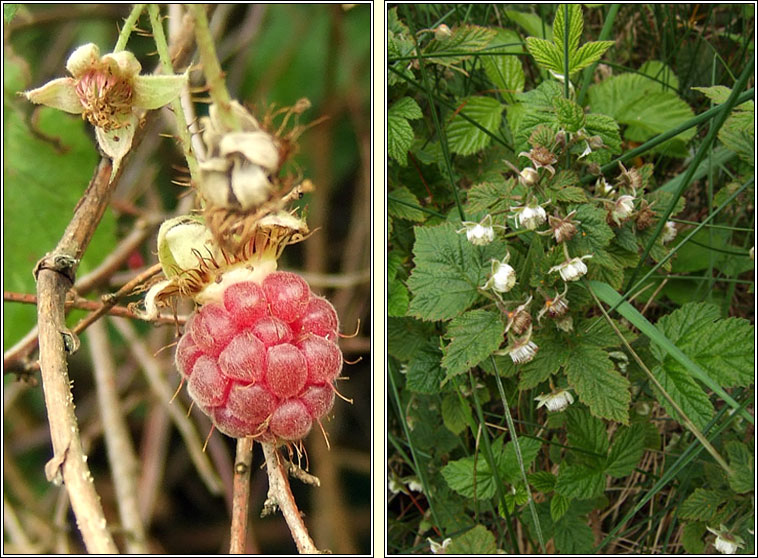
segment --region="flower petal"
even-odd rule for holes
[[[138,123],[137,117],[132,114],[120,116],[121,127],[112,129],[106,132],[99,126],[95,128],[98,143],[103,152],[113,160],[113,165],[111,177],[115,176],[122,160],[130,150],[135,131]]]
[[[219,147],[220,156],[225,156],[235,152],[239,152],[249,161],[264,168],[270,172],[274,172],[277,168],[279,163],[279,155],[273,139],[268,133],[261,131],[255,132],[230,132],[222,137]]]
[[[108,53],[102,57],[102,63],[108,67],[115,76],[132,79],[138,76],[142,69],[141,65],[132,52],[124,50],[114,53]]]
[[[81,114],[84,108],[76,93],[74,82],[73,78],[59,78],[53,80],[38,88],[24,93],[27,99],[32,102],[38,104],[42,104],[56,109],[75,114]]]
[[[138,107],[150,110],[159,108],[169,103],[178,97],[182,89],[188,78],[188,73],[180,75],[156,76],[136,76],[134,79],[134,105]]]
[[[79,77],[89,70],[98,65],[100,60],[100,51],[98,46],[93,43],[89,43],[77,48],[69,57],[66,64],[67,70],[75,77]]]

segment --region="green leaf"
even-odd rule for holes
[[[514,10],[505,10],[506,16],[524,30],[528,34],[535,37],[541,37],[551,42],[553,35],[552,26],[546,22],[536,14],[527,12],[522,12]],[[543,36],[543,31],[545,35]]]
[[[621,146],[622,142],[619,131],[619,126],[615,119],[604,114],[591,113],[586,115],[586,123],[585,128],[589,136],[599,135],[602,140],[610,159],[610,154],[617,154],[621,153]]]
[[[571,501],[561,494],[556,492],[553,496],[550,501],[550,513],[552,518],[554,522],[558,520],[565,515],[568,510],[570,506]]]
[[[516,180],[512,178],[506,179],[490,181],[477,184],[468,191],[468,210],[474,212],[486,212],[491,214],[500,213],[507,213],[512,205],[510,195],[513,188],[516,184]]]
[[[574,218],[574,222],[578,221],[577,232],[568,244],[570,254],[576,257],[592,254],[593,258],[586,261],[588,268],[592,268],[593,264],[597,265],[612,266],[613,262],[604,249],[614,237],[614,233],[606,221],[606,211],[601,208],[592,206],[587,203],[574,208],[577,212]]]
[[[703,554],[705,549],[705,544],[703,540],[703,536],[706,532],[705,524],[700,522],[688,522],[683,526],[681,541],[685,551],[690,554]]]
[[[430,394],[439,392],[441,383],[444,378],[444,372],[440,366],[441,352],[433,339],[425,341],[427,342],[417,349],[407,364],[406,373],[407,378],[406,383],[406,388],[412,391]]]
[[[608,451],[609,444],[605,425],[602,420],[594,417],[585,409],[577,408],[573,408],[566,411],[566,415],[567,421],[566,426],[569,445],[593,453],[597,457],[589,456],[576,452],[577,456],[582,456],[590,459],[588,463],[599,466]]]
[[[718,321],[719,311],[715,306],[705,303],[688,303],[658,321],[657,325],[666,337],[702,368],[709,377],[723,387],[750,386],[754,381],[754,327],[746,320],[739,318],[730,318]],[[674,360],[670,356],[662,361],[667,372]],[[657,358],[661,359],[661,350],[654,346],[653,351]]]
[[[555,475],[547,471],[539,471],[534,473],[528,474],[528,480],[534,489],[543,493],[548,493],[554,490],[557,479]]]
[[[447,378],[466,372],[498,349],[503,340],[504,326],[499,313],[478,309],[466,313],[452,320],[445,335],[451,342],[445,347],[442,365],[447,371]]]
[[[755,487],[754,453],[746,444],[737,441],[730,441],[725,444],[730,465],[734,471],[734,475],[730,476],[728,480],[730,488],[739,494],[744,494],[753,491]]]
[[[442,40],[432,39],[424,49],[423,53],[428,62],[448,66],[452,66],[470,57],[460,53],[477,53],[489,45],[495,37],[495,31],[487,28],[474,25],[461,25],[453,30],[453,35]]]
[[[434,336],[434,328],[432,324],[428,324],[411,318],[388,318],[387,323],[387,342],[389,354],[403,362],[407,361],[416,354],[418,349],[429,343],[429,339]]]
[[[392,115],[411,120],[415,119],[419,119],[423,117],[423,114],[417,102],[413,99],[409,97],[401,97],[400,99],[396,100],[388,110],[388,116]]]
[[[499,464],[499,470],[502,482],[517,483],[522,479],[514,444],[512,441],[507,443],[502,455],[502,459]],[[542,441],[533,438],[519,437],[519,446],[525,470],[528,470],[538,454],[542,446]]]
[[[713,490],[708,490],[700,488],[696,488],[694,492],[683,502],[679,509],[679,518],[710,522],[717,513],[720,506],[725,502],[726,498],[724,494]]]
[[[516,54],[521,54],[523,50],[520,39],[514,31],[498,28],[496,37],[491,43],[490,48],[500,51],[511,53],[513,55],[493,55],[481,57],[481,63],[489,80],[493,83],[507,102],[514,102],[512,93],[524,91],[525,76],[521,61]]]
[[[4,21],[6,24],[11,22],[15,16],[16,13],[20,6],[20,4],[3,4],[3,13]]]
[[[444,425],[449,430],[455,434],[460,434],[466,428],[471,417],[471,409],[457,394],[451,393],[446,395],[442,401],[441,408],[441,413]]]
[[[81,118],[42,106],[36,113],[36,130],[29,129],[19,110],[12,106],[13,95],[7,90],[4,101],[4,114],[3,137],[5,149],[3,155],[3,278],[5,291],[33,293],[36,287],[32,271],[36,262],[57,245],[71,219],[74,208],[87,188],[99,158],[97,150],[87,131],[88,125]],[[113,212],[106,210],[78,269],[80,275],[89,272],[110,253],[115,243],[115,217]],[[3,341],[5,347],[10,347],[25,335],[36,323],[36,306],[3,302]],[[16,63],[6,58],[5,66],[12,71]]]
[[[568,499],[587,499],[595,497],[602,494],[605,487],[605,476],[602,471],[594,470],[583,465],[574,465],[562,464],[558,476],[555,488],[556,492]]]
[[[578,104],[571,100],[561,97],[556,97],[553,102],[558,120],[562,128],[571,133],[574,133],[585,126],[585,115],[583,109]]]
[[[452,539],[446,550],[446,554],[455,554],[465,556],[471,556],[497,553],[497,545],[494,535],[482,525],[476,525],[474,528]]]
[[[520,369],[519,390],[523,391],[535,387],[549,378],[552,374],[556,374],[565,363],[569,356],[569,351],[563,339],[558,334],[553,336],[541,338],[538,342],[539,349],[533,360],[519,367]]]
[[[388,281],[387,304],[387,315],[391,317],[404,317],[407,313],[410,301],[410,295],[406,286],[399,279],[393,279]]]
[[[415,227],[416,241],[414,245],[414,268],[408,280],[407,284],[413,296],[410,307],[410,313],[424,320],[437,320],[450,319],[467,309],[479,296],[477,289],[486,282],[486,278],[491,269],[490,260],[498,254],[500,247],[496,242],[484,247],[474,246],[467,241],[465,235],[457,233],[454,225],[448,223],[434,227]]]
[[[628,412],[631,395],[629,391],[629,381],[616,371],[606,352],[595,347],[583,345],[575,347],[565,367],[565,371],[570,384],[575,390],[581,401],[588,405],[593,415],[600,418],[605,418],[627,424],[629,419]]]
[[[609,48],[614,45],[614,41],[596,41],[586,43],[572,54],[570,60],[570,73],[572,74],[585,68],[598,61]]]
[[[547,70],[552,70],[558,73],[565,71],[563,67],[562,48],[560,48],[553,43],[536,37],[526,37],[526,43],[527,49],[539,66]]]
[[[483,455],[465,457],[457,460],[450,461],[442,470],[442,474],[449,487],[463,496],[480,500],[492,498],[496,494],[495,477]],[[502,459],[502,440],[492,443],[493,456],[498,467]]]
[[[586,555],[591,554],[594,544],[594,536],[592,531],[588,524],[588,520],[579,513],[577,509],[578,502],[573,502],[568,511],[559,520],[554,523],[554,540],[558,551],[563,554]]]
[[[387,199],[387,213],[393,217],[418,222],[424,221],[427,215],[421,210],[417,208],[421,205],[415,195],[405,186],[395,187],[391,192],[392,196]]]
[[[583,21],[581,9],[578,4],[563,4],[558,6],[553,25],[553,41],[563,53],[564,44],[566,37],[565,33],[566,29],[566,20],[568,17],[568,54],[574,52],[578,47],[583,29]]]
[[[502,118],[503,105],[495,99],[490,97],[469,97],[462,100],[460,112],[454,116],[447,126],[447,134],[448,144],[451,151],[463,155],[470,155],[483,149],[489,145],[491,137],[499,128]],[[468,120],[464,119],[461,115],[466,116],[481,126],[485,131]]]
[[[627,125],[625,138],[641,143],[659,134],[681,125],[694,117],[694,113],[687,103],[681,99],[672,91],[665,89],[658,83],[644,76],[632,74],[623,74],[608,79],[588,88],[589,102],[595,113],[602,113],[612,117],[621,124]],[[686,142],[694,136],[694,128],[685,131],[663,144],[656,147],[656,151],[681,156]]]
[[[616,478],[623,478],[632,473],[637,465],[645,450],[645,430],[644,425],[640,423],[635,423],[631,427],[619,429],[614,436],[613,441],[605,469],[605,473]]]
[[[671,90],[676,91],[679,89],[679,81],[676,75],[669,66],[658,60],[648,60],[639,69],[640,73],[661,81],[667,85]],[[700,89],[696,87],[692,89]]]

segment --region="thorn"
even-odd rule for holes
[[[205,453],[207,446],[212,434],[215,429],[215,425],[216,424],[212,425],[207,437],[205,441],[202,449],[203,453]]]

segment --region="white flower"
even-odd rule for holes
[[[564,281],[575,281],[587,273],[587,267],[582,260],[587,259],[592,257],[592,255],[586,255],[581,257],[576,257],[571,259],[551,268],[548,272],[553,272],[558,271]]]
[[[417,477],[411,476],[412,477],[407,477],[402,480],[407,486],[408,490],[416,492],[423,493],[423,487]]]
[[[538,409],[543,406],[547,407],[548,411],[552,411],[557,412],[562,411],[575,401],[573,397],[567,390],[561,390],[545,395],[546,394],[541,394],[534,399],[539,402],[537,406]]]
[[[516,282],[516,276],[515,271],[507,262],[509,258],[509,254],[501,261],[492,259],[492,269],[490,277],[484,286],[485,290],[491,288],[498,292],[507,292],[512,289]]]
[[[619,225],[623,221],[630,217],[634,209],[634,196],[628,195],[621,195],[615,203],[613,208],[611,211],[611,218]]]
[[[465,226],[457,231],[459,233],[466,232],[467,239],[471,244],[479,246],[490,244],[494,239],[494,227],[497,226],[501,228],[506,228],[501,225],[492,225],[492,216],[488,214],[478,223],[468,221],[464,221],[461,223]]]
[[[723,554],[736,554],[738,548],[744,547],[744,542],[742,538],[738,536],[730,534],[724,525],[722,524],[718,530],[707,527],[708,531],[716,535],[716,537],[714,545],[717,550]]]
[[[530,186],[534,184],[538,179],[538,171],[531,167],[525,167],[519,174],[519,180],[523,186]]]
[[[530,340],[523,342],[519,341],[509,349],[508,353],[515,365],[516,364],[520,364],[528,362],[532,360],[538,351],[538,346]]]
[[[677,230],[674,221],[667,221],[664,226],[662,235],[661,237],[662,243],[666,244],[671,241],[675,238],[677,234]]]
[[[586,141],[586,147],[583,152],[579,155],[578,159],[579,159],[583,158],[591,153],[592,153],[592,149],[588,141]]]
[[[134,54],[126,50],[101,56],[97,45],[90,43],[79,47],[68,57],[66,67],[72,77],[57,78],[38,88],[23,93],[29,101],[74,114],[80,114],[94,126],[98,144],[106,154],[114,160],[113,174],[131,146],[134,134],[139,124],[138,111],[158,109],[177,98],[188,78],[188,74],[178,75],[140,76],[141,66]]]
[[[451,538],[445,538],[441,544],[434,541],[430,538],[427,538],[427,540],[430,544],[430,549],[433,554],[446,554],[447,548],[451,542]]]
[[[546,211],[540,206],[530,206],[529,205],[522,207],[511,207],[510,210],[516,212],[515,218],[517,227],[521,228],[525,228],[529,230],[533,230],[546,221]]]
[[[611,195],[615,192],[614,188],[610,185],[604,177],[599,177],[595,184],[595,193],[599,195],[607,196]]]

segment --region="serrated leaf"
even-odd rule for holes
[[[645,428],[641,423],[637,423],[628,428],[623,428],[615,433],[605,469],[605,473],[616,478],[622,478],[632,473],[640,460],[645,450]]]
[[[467,498],[475,498],[479,500],[492,498],[496,494],[495,478],[484,456],[478,455],[465,457],[457,460],[450,461],[441,471],[444,478],[450,488]],[[498,467],[502,454],[502,442],[497,442],[492,445],[493,456]]]
[[[474,186],[468,191],[467,200],[468,202],[467,207],[469,211],[476,212],[486,212],[491,214],[508,212],[511,205],[510,193],[516,183],[514,178],[483,182]]]
[[[441,408],[441,413],[444,425],[449,430],[455,434],[459,434],[468,426],[468,421],[471,417],[471,411],[467,404],[456,394],[452,393],[446,395],[442,401]]]
[[[725,444],[730,465],[735,473],[728,478],[730,488],[739,494],[744,494],[753,491],[755,487],[754,452],[750,450],[746,444],[736,441],[730,441]]]
[[[426,343],[418,348],[410,359],[405,369],[406,373],[406,388],[414,392],[431,394],[439,392],[441,383],[444,378],[444,372],[440,366],[440,362],[442,354],[434,340],[427,340]]]
[[[605,426],[602,420],[592,416],[587,410],[579,408],[572,408],[566,411],[566,428],[569,445],[573,448],[577,448],[595,454],[594,456],[587,456],[592,464],[599,464],[607,453],[609,445]],[[576,456],[582,455],[579,451]]]
[[[606,352],[598,348],[584,345],[579,345],[574,348],[565,367],[565,371],[570,384],[575,390],[581,401],[588,405],[593,415],[600,418],[605,418],[627,424],[629,404],[631,400],[631,395],[629,391],[629,381],[616,371]]]
[[[494,243],[483,247],[474,246],[467,241],[465,235],[456,233],[456,227],[449,223],[434,227],[415,227],[416,239],[414,246],[414,268],[408,280],[407,284],[413,296],[409,312],[425,320],[440,320],[453,318],[471,305],[478,297],[478,287],[485,284],[487,275],[491,270],[490,260],[497,255],[498,245]]]
[[[576,103],[570,99],[560,97],[556,97],[553,102],[558,120],[562,128],[571,133],[575,133],[580,129],[584,127],[586,118],[583,109]]]
[[[551,517],[554,522],[558,520],[565,515],[568,510],[570,506],[570,500],[565,497],[561,494],[556,492],[551,499],[550,504],[550,511]]]
[[[574,73],[583,69],[598,61],[609,48],[614,45],[614,41],[596,41],[586,43],[579,48],[576,52],[572,53],[570,60],[570,73]]]
[[[619,126],[615,119],[604,114],[599,114],[591,113],[586,115],[586,120],[585,129],[589,136],[598,135],[602,140],[605,147],[605,150],[609,155],[621,153],[622,140],[619,131]]]
[[[569,356],[569,350],[564,341],[560,336],[555,335],[553,336],[541,338],[538,343],[539,349],[533,360],[519,367],[520,374],[519,385],[519,390],[522,391],[535,387],[539,384],[548,379],[552,374],[556,374],[565,363]]]
[[[499,469],[502,482],[515,483],[521,480],[521,473],[513,441],[507,443],[502,454],[502,460],[500,460]],[[542,441],[531,438],[519,437],[519,446],[525,470],[528,470],[538,454],[542,446]]]
[[[422,51],[428,62],[439,64],[445,66],[452,66],[469,57],[460,53],[474,53],[480,51],[489,45],[495,36],[495,31],[491,29],[474,25],[463,25],[453,29],[452,35],[441,40],[432,39]]]
[[[528,474],[528,480],[534,489],[540,492],[547,493],[551,492],[554,488],[557,479],[555,475],[547,471],[539,471],[534,473]]]
[[[564,71],[563,66],[562,49],[557,46],[553,43],[536,37],[526,37],[526,43],[527,49],[539,66],[547,70],[552,70],[558,73]]]
[[[594,207],[588,204],[584,204],[575,208],[577,212],[574,218],[574,222],[578,221],[577,232],[571,240],[567,242],[571,254],[578,257],[592,253],[593,258],[586,261],[589,268],[593,263],[607,266],[609,262],[600,256],[605,253],[604,249],[614,237],[613,231],[606,222],[606,212],[603,208]]]
[[[568,53],[571,53],[577,49],[579,44],[583,29],[583,21],[581,9],[578,4],[563,4],[558,6],[553,25],[553,41],[563,52],[564,44],[566,37],[566,21],[568,18]]]
[[[554,523],[554,540],[558,551],[563,554],[586,555],[591,554],[594,544],[594,536],[592,531],[588,524],[588,520],[578,510],[579,502],[573,502],[567,512],[559,520]]]
[[[649,76],[662,82],[675,92],[679,89],[679,81],[676,75],[669,66],[658,60],[648,60],[639,69],[639,73]]]
[[[420,208],[420,203],[416,197],[407,187],[401,186],[393,189],[390,196],[387,200],[387,208],[388,214],[394,217],[417,222],[425,221],[426,215]]]
[[[589,468],[583,465],[569,465],[564,463],[561,466],[555,487],[555,491],[568,499],[590,499],[603,493],[605,486],[605,476],[603,472]]]
[[[387,315],[393,317],[403,317],[407,313],[410,301],[410,295],[407,288],[400,280],[396,279],[388,281],[387,304]]]
[[[465,556],[471,556],[497,553],[497,545],[494,535],[482,525],[476,525],[474,528],[452,539],[446,550],[446,554],[455,554]]]
[[[447,126],[447,134],[448,144],[451,151],[463,155],[470,155],[483,149],[489,145],[491,137],[499,128],[502,118],[503,105],[493,97],[469,97],[461,101],[461,110],[452,119]],[[460,115],[464,115],[478,124],[479,126],[474,125],[471,121],[465,119]]]
[[[447,371],[447,378],[466,372],[498,349],[503,340],[504,326],[499,313],[478,309],[466,313],[452,320],[445,335],[451,342],[445,347],[442,365]]]
[[[388,110],[388,116],[392,115],[401,117],[410,120],[423,118],[423,114],[417,102],[413,98],[407,97],[401,97],[400,99],[396,100]]]
[[[718,509],[725,501],[725,495],[719,492],[700,488],[696,488],[694,492],[683,502],[679,509],[679,518],[710,522],[714,516],[718,513]]]
[[[498,29],[496,36],[490,44],[490,48],[499,51],[510,53],[509,55],[498,55],[482,56],[480,60],[487,76],[503,96],[506,102],[513,102],[513,93],[523,91],[525,80],[524,72],[521,61],[517,55],[522,53],[523,49],[520,38],[514,31],[505,29]]]
[[[434,336],[434,326],[412,318],[407,318],[388,318],[387,323],[387,342],[389,354],[401,361],[405,362],[415,355],[418,349],[429,343],[429,339]]]
[[[667,338],[671,341],[687,356],[701,367],[709,377],[723,387],[750,386],[754,381],[754,327],[746,320],[739,318],[732,318],[717,320],[719,313],[715,306],[705,303],[689,303],[660,319],[657,324]],[[668,371],[670,363],[675,362],[670,357],[663,360],[664,368]],[[656,349],[654,354],[660,358],[660,350]]]
[[[407,166],[407,154],[412,144],[414,135],[412,128],[407,119],[401,116],[392,115],[388,115],[388,138],[387,143],[388,155],[394,159],[402,166]]]

